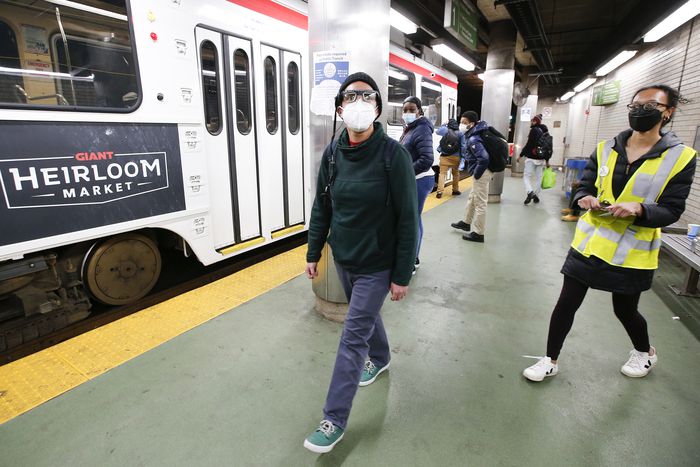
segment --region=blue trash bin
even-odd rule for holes
[[[565,169],[565,182],[563,185],[567,199],[571,197],[572,185],[574,181],[581,180],[586,165],[588,160],[587,158],[570,158],[566,160]]]

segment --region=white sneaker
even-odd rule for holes
[[[621,371],[625,376],[637,378],[646,376],[650,371],[653,366],[657,363],[658,357],[654,348],[654,355],[650,356],[648,352],[641,352],[634,350],[630,351],[630,356],[627,362],[622,366]]]
[[[523,372],[523,376],[532,381],[538,382],[541,381],[546,377],[550,377],[556,375],[558,372],[558,364],[553,364],[550,357],[542,357],[533,365],[527,368]]]

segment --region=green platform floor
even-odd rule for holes
[[[317,455],[302,448],[303,439],[319,422],[341,327],[320,317],[312,310],[314,301],[309,281],[302,276],[0,426],[0,465],[9,467],[32,466],[655,466],[700,466],[700,344],[698,330],[700,300],[669,295],[665,283],[682,280],[682,268],[665,258],[653,290],[643,293],[639,309],[648,320],[652,343],[658,348],[659,364],[646,379],[628,379],[619,372],[632,346],[612,312],[610,294],[589,291],[560,358],[560,375],[537,384],[526,381],[520,371],[535,361],[522,356],[543,354],[549,317],[563,281],[559,272],[575,226],[559,221],[559,210],[564,204],[558,187],[543,194],[540,205],[523,206],[522,180],[506,178],[502,205],[490,205],[485,245],[464,242],[448,225],[461,217],[467,193],[426,213],[422,265],[404,302],[386,302],[383,314],[393,351],[392,369],[372,385],[358,390],[345,438],[331,454]]]

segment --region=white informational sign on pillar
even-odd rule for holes
[[[544,107],[543,110],[542,114],[544,119],[548,119],[552,117],[552,107]]]
[[[334,98],[337,94],[340,87],[349,74],[349,52],[327,51],[313,52],[314,83],[311,93],[310,111],[316,115],[333,116],[335,111],[334,102]]]
[[[532,116],[532,109],[529,107],[522,107],[520,113],[520,121],[523,122],[528,122],[531,120]]]

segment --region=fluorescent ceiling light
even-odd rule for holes
[[[408,76],[392,69],[389,69],[389,76],[396,79],[403,81],[408,80]]]
[[[485,77],[485,73],[480,73],[476,75],[478,76],[477,77],[481,80],[483,81]]]
[[[422,87],[433,90],[438,92],[442,92],[442,88],[440,86],[430,83],[431,82],[422,81],[421,83],[421,87]]]
[[[690,0],[668,16],[651,30],[644,35],[643,42],[653,42],[660,39],[681,25],[697,16],[700,12],[700,0]]]
[[[595,72],[598,77],[606,75],[621,65],[629,60],[636,55],[637,51],[635,50],[627,50],[621,52]]]
[[[597,81],[597,78],[592,77],[586,79],[576,86],[574,89],[575,92],[580,92],[584,90]]]
[[[53,78],[64,79],[75,81],[94,82],[94,74],[85,77],[73,76],[68,73],[53,72],[37,70],[0,67],[0,74],[14,76],[44,76]]]
[[[448,46],[444,44],[437,44],[430,46],[434,51],[445,58],[461,68],[467,71],[472,71],[475,69],[475,65],[470,61],[466,58]]]
[[[406,34],[411,34],[415,33],[417,29],[417,25],[392,8],[390,10],[390,25],[398,29]]]
[[[574,93],[576,92],[570,91],[560,97],[560,100],[563,101],[567,101],[576,94]]]
[[[56,5],[68,7],[87,12],[93,13],[99,15],[116,19],[123,21],[128,21],[127,16],[116,13],[106,10],[82,4],[74,1],[68,0],[45,0],[48,2]]]

